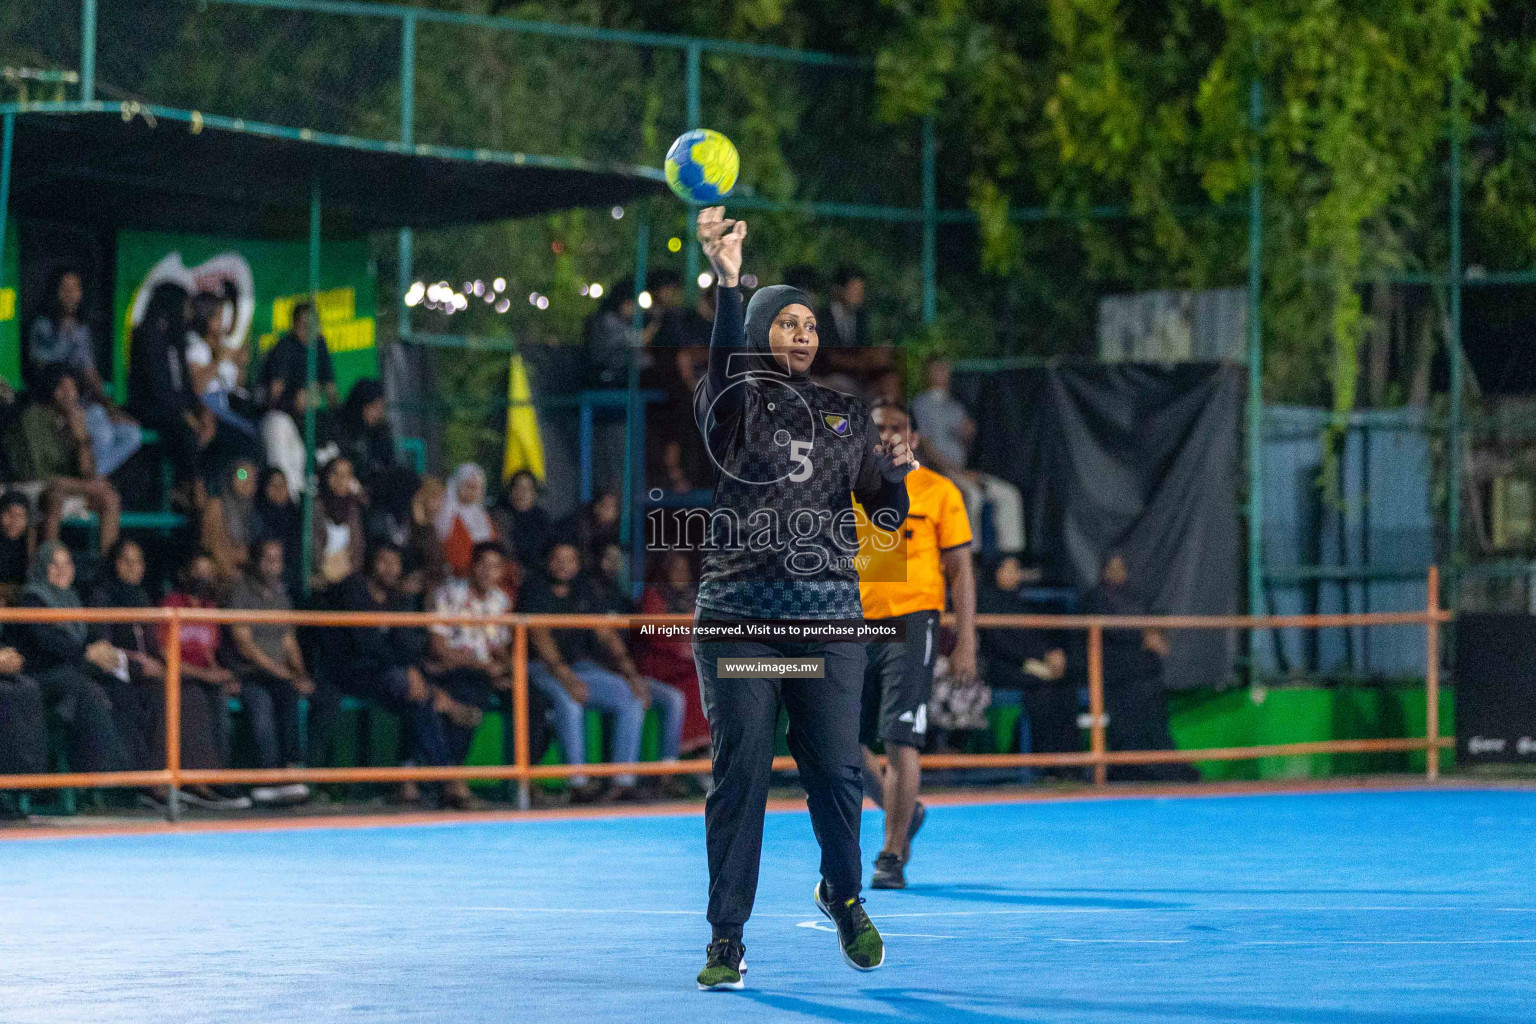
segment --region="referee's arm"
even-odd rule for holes
[[[976,607],[976,585],[970,545],[966,543],[943,551],[941,557],[947,591],[951,599],[958,626],[958,637],[956,646],[950,657],[951,675],[961,679],[970,679],[976,676],[977,650],[977,639],[975,619]]]

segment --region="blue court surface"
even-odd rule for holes
[[[0,1021],[20,1022],[589,1022],[789,1021],[872,1022],[1296,1022],[1300,1024],[1522,1022],[1536,1017],[1536,792],[1440,790],[934,806],[910,868],[911,890],[869,893],[868,908],[888,939],[887,967],[865,975],[846,969],[810,900],[817,851],[804,813],[770,813],[757,913],[748,927],[748,988],[742,993],[697,993],[693,982],[707,938],[701,815],[529,820],[404,827],[173,834],[0,842]],[[865,837],[877,835],[879,815],[865,815]]]

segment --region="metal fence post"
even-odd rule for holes
[[[414,91],[415,51],[417,19],[412,13],[404,13],[401,19],[400,96],[400,142],[408,147],[414,144]],[[410,337],[410,308],[404,299],[411,285],[413,274],[413,230],[407,227],[398,231],[398,322],[397,335],[402,339]]]
[[[517,807],[522,810],[529,809],[531,801],[531,782],[527,773],[530,765],[528,709],[528,647],[527,626],[521,623],[514,625],[513,652],[513,700],[514,762],[519,772],[517,787]]]
[[[702,47],[697,43],[692,43],[685,49],[685,81],[687,128],[691,130],[702,126],[701,99],[701,63]],[[685,294],[689,303],[695,302],[698,288],[697,280],[700,270],[699,260],[700,249],[692,237],[693,229],[693,218],[698,208],[694,203],[687,206],[687,221],[683,232],[685,265],[684,272]]]
[[[301,567],[303,592],[308,595],[314,557],[313,542],[314,505],[318,489],[315,460],[317,407],[319,399],[315,392],[321,319],[319,306],[320,270],[321,198],[319,182],[311,182],[308,269],[313,336],[307,346],[305,388],[307,398],[303,430],[306,454],[306,475],[301,512]]]
[[[1449,473],[1448,494],[1449,561],[1451,584],[1451,607],[1455,607],[1456,573],[1460,550],[1460,504],[1462,461],[1462,423],[1463,357],[1461,335],[1463,271],[1462,266],[1462,184],[1461,177],[1462,137],[1460,103],[1461,81],[1459,76],[1453,81],[1451,92],[1452,118],[1450,148],[1450,196],[1449,309],[1447,339],[1451,394],[1447,440]]]
[[[934,117],[930,114],[922,119],[922,207],[923,213],[922,244],[922,315],[924,324],[931,324],[936,318],[936,242],[937,220],[936,169],[936,143]]]
[[[632,328],[636,344],[630,348],[627,369],[625,416],[624,468],[622,478],[621,511],[621,536],[634,537],[641,512],[637,496],[644,483],[644,453],[639,444],[643,425],[644,407],[639,398],[639,372],[642,349],[638,346],[643,329],[645,312],[638,299],[646,290],[647,259],[649,242],[649,212],[641,213],[637,229],[635,280],[635,305]],[[644,574],[643,553],[631,543],[629,562],[631,582],[638,583]]]
[[[81,0],[81,26],[80,97],[83,102],[94,102],[97,16],[97,0]]]
[[[179,612],[173,609],[170,616],[165,654],[165,742],[167,769],[170,774],[167,804],[167,818],[173,822],[179,819],[179,783],[181,767],[180,723],[181,717],[180,685],[181,679],[181,621]]]
[[[1249,113],[1253,150],[1250,157],[1248,283],[1247,309],[1248,329],[1247,459],[1248,463],[1248,613],[1259,616],[1263,609],[1263,558],[1262,545],[1263,487],[1262,460],[1263,443],[1262,370],[1262,155],[1259,131],[1262,114],[1262,98],[1259,80],[1255,78],[1250,82]],[[1250,630],[1250,651],[1256,646],[1257,636]]]
[[[1439,591],[1439,571],[1437,566],[1431,565],[1428,572],[1427,620],[1426,627],[1426,734],[1428,745],[1426,751],[1426,774],[1429,780],[1438,779],[1440,772],[1439,744],[1440,732],[1439,709],[1440,682],[1439,675],[1440,643],[1440,626],[1438,618],[1440,610]]]
[[[1102,786],[1107,783],[1107,766],[1102,758],[1107,749],[1104,710],[1103,652],[1102,645],[1103,633],[1102,626],[1096,623],[1088,627],[1088,679],[1090,726],[1090,749],[1095,758],[1093,768],[1095,785]]]

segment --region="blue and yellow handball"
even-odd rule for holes
[[[722,134],[710,129],[695,129],[684,133],[675,140],[666,154],[664,169],[666,180],[672,191],[685,201],[706,205],[718,202],[730,192],[737,180],[740,164],[738,151],[732,142]]]

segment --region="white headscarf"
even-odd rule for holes
[[[485,474],[481,467],[472,463],[462,463],[448,480],[443,506],[436,519],[436,529],[440,539],[446,540],[452,531],[456,519],[462,521],[471,539],[476,543],[491,539],[495,535],[483,502],[471,505],[461,504],[458,495],[460,485],[470,479],[478,479],[484,494]]]

